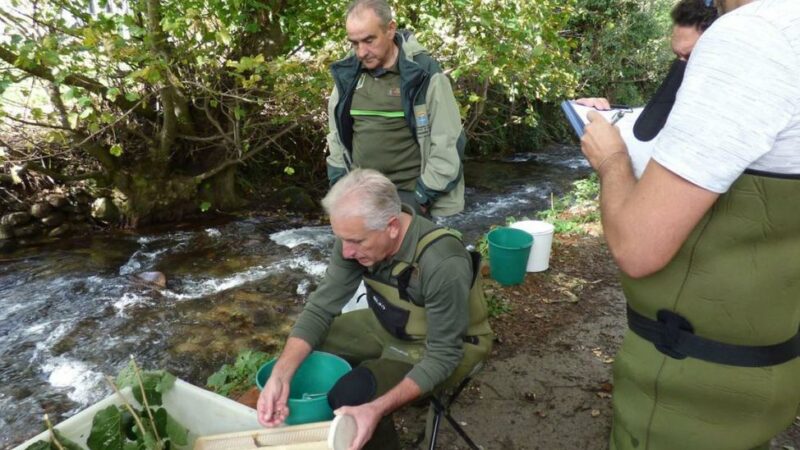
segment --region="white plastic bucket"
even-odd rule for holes
[[[530,252],[526,268],[527,272],[540,272],[548,269],[554,230],[554,226],[548,222],[531,220],[526,220],[513,223],[510,226],[524,231],[532,235],[534,240]]]

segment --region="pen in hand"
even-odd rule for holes
[[[614,125],[624,117],[624,115],[628,113],[630,111],[624,110],[618,110],[612,117],[610,121],[610,125]]]

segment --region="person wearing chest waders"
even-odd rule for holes
[[[487,308],[480,282],[480,257],[466,250],[459,238],[415,213],[408,205],[402,204],[393,183],[375,170],[355,169],[338,181],[322,201],[336,239],[324,280],[310,296],[289,337],[258,400],[258,418],[263,426],[279,426],[288,415],[287,402],[293,373],[314,348],[330,352],[347,359],[355,368],[337,382],[328,395],[328,402],[336,414],[348,414],[356,418],[358,432],[352,448],[392,449],[400,447],[390,413],[407,403],[436,390],[454,386],[488,356],[493,338],[488,322]],[[366,284],[368,308],[339,314],[363,280]]]
[[[355,167],[375,169],[387,176],[398,188],[401,200],[425,216],[448,216],[460,212],[464,206],[463,160],[466,137],[462,127],[459,109],[448,78],[438,64],[407,30],[398,30],[391,9],[385,0],[354,0],[347,9],[346,18],[347,39],[353,47],[350,55],[330,66],[335,85],[328,104],[329,123],[327,169],[329,180],[332,186],[349,170]]]
[[[768,449],[771,438],[792,424],[800,404],[800,216],[796,207],[800,196],[800,2],[792,0],[717,0],[717,6],[723,14],[702,36],[693,50],[674,106],[655,143],[653,154],[640,180],[636,181],[618,129],[593,112],[581,143],[584,154],[600,177],[600,203],[605,239],[621,271],[630,327],[614,362],[613,423],[610,446],[618,450],[704,449],[725,450]]]

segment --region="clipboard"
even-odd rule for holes
[[[577,103],[573,100],[566,100],[561,103],[561,108],[578,138],[582,137],[584,133],[584,129],[588,121],[587,115],[589,111],[594,111],[604,116],[608,121],[616,124],[620,129],[627,128],[632,129],[643,108],[632,108],[620,105],[615,105],[611,109],[605,110],[599,110],[593,107],[584,106]]]

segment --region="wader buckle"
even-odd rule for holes
[[[687,354],[680,350],[682,344],[684,340],[682,334],[685,333],[693,334],[694,330],[690,322],[682,316],[672,311],[662,309],[657,312],[657,321],[661,324],[659,338],[654,344],[659,351],[676,359],[683,359],[687,357]]]

